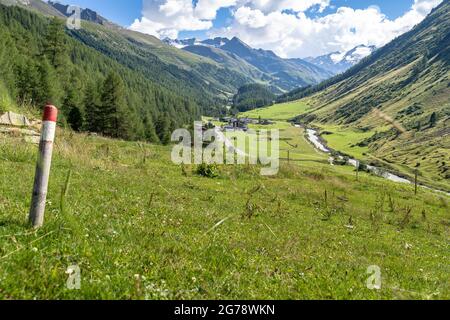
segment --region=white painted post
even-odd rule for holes
[[[37,164],[32,197],[32,201],[29,216],[29,221],[35,229],[43,226],[48,186],[51,164],[55,134],[58,109],[51,105],[47,105],[44,109],[43,122],[39,150],[39,154]]]

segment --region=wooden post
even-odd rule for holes
[[[288,164],[290,164],[290,150],[286,151],[288,152]]]
[[[32,201],[29,216],[29,220],[33,227],[36,228],[42,227],[44,221],[44,217],[49,179],[55,134],[58,109],[51,105],[47,105],[44,109],[43,121],[39,150],[32,196]]]
[[[418,191],[418,171],[416,168],[415,173],[415,195],[417,195]]]

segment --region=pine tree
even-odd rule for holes
[[[35,86],[33,95],[34,99],[34,103],[37,107],[41,107],[47,103],[58,104],[59,100],[57,96],[57,91],[58,91],[56,87],[54,73],[47,59],[43,59],[37,67],[37,72],[39,79]]]
[[[167,145],[169,144],[171,139],[170,126],[170,119],[167,113],[163,113],[162,115],[161,113],[156,123],[156,131],[159,138],[159,139],[163,145]]]
[[[17,92],[17,99],[21,105],[23,102],[24,104],[35,103],[37,96],[37,88],[39,84],[40,79],[35,65],[32,60],[31,60],[26,63],[22,62],[17,64],[15,70],[16,77],[16,82],[15,84]]]
[[[125,122],[127,118],[125,115],[125,108],[126,102],[124,94],[124,85],[122,80],[118,74],[112,71],[105,80],[103,87],[100,105],[99,116],[99,120],[100,132],[108,136],[117,138],[126,136],[125,131],[129,131],[129,126]]]
[[[68,91],[68,93],[63,103],[63,110],[66,115],[67,113],[67,121],[71,128],[76,131],[80,131],[83,127],[84,121],[84,111],[81,106],[81,103],[76,91],[71,88]]]
[[[70,110],[68,115],[67,120],[72,129],[76,131],[81,131],[83,127],[84,123],[84,113],[80,106],[73,106]]]
[[[143,120],[144,129],[145,135],[145,140],[151,143],[160,143],[159,137],[156,133],[155,125],[154,125],[152,117],[149,113],[147,113]]]
[[[44,42],[44,55],[48,58],[50,63],[53,67],[57,69],[62,67],[67,64],[67,51],[65,39],[64,26],[63,22],[58,17],[54,17],[48,26],[47,31]]]
[[[430,122],[429,120],[430,128],[431,128],[435,127],[437,122],[437,113],[435,112],[434,111],[430,117]]]
[[[141,141],[145,140],[145,130],[143,122],[134,108],[131,107],[127,107],[121,111],[120,116],[120,120],[121,130],[120,137],[126,140],[136,140]],[[128,106],[131,104],[126,104]]]
[[[88,83],[85,90],[84,95],[83,108],[84,106],[86,120],[85,118],[84,130],[91,132],[100,132],[100,118],[99,120],[100,115],[99,102],[98,94],[99,88],[92,83]]]

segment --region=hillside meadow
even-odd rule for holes
[[[246,112],[240,114],[241,116],[246,117],[257,119],[260,117],[263,119],[275,120],[282,121],[286,121],[294,118],[299,115],[307,113],[310,108],[306,101],[295,101],[291,102],[276,104],[272,106],[261,108],[256,109]]]
[[[258,166],[216,166],[217,178],[199,176],[195,166],[176,166],[170,160],[170,147],[113,140],[58,130],[44,227],[36,232],[26,225],[38,147],[23,143],[20,137],[0,137],[0,299],[449,299],[448,274],[449,202],[446,196],[421,189],[416,197],[411,186],[396,184],[361,172],[358,180],[350,167],[333,167],[305,141],[301,128],[285,127],[282,136],[290,142],[299,161],[283,161],[278,176],[260,177]],[[70,290],[66,287],[68,266],[78,265],[81,272],[81,290]],[[368,266],[379,266],[382,274],[381,290],[368,290]]]

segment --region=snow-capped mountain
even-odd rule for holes
[[[364,58],[368,56],[376,50],[376,46],[370,46],[360,45],[347,52],[335,52],[325,55],[313,58],[313,57],[303,59],[313,64],[331,72],[335,74],[343,73],[344,72],[359,62]]]
[[[186,39],[174,39],[166,38],[162,40],[162,41],[167,44],[177,48],[180,49],[184,48],[188,46],[198,45],[202,45],[196,38]]]
[[[231,41],[227,38],[217,37],[213,39],[208,39],[201,42],[204,45],[212,46],[216,48],[220,48],[229,43]]]
[[[204,40],[202,41],[195,39],[197,38],[183,39],[172,39],[166,38],[162,40],[165,43],[178,48],[181,49],[190,46],[208,46],[218,48],[220,48],[229,43],[230,39],[217,37],[218,38]]]

